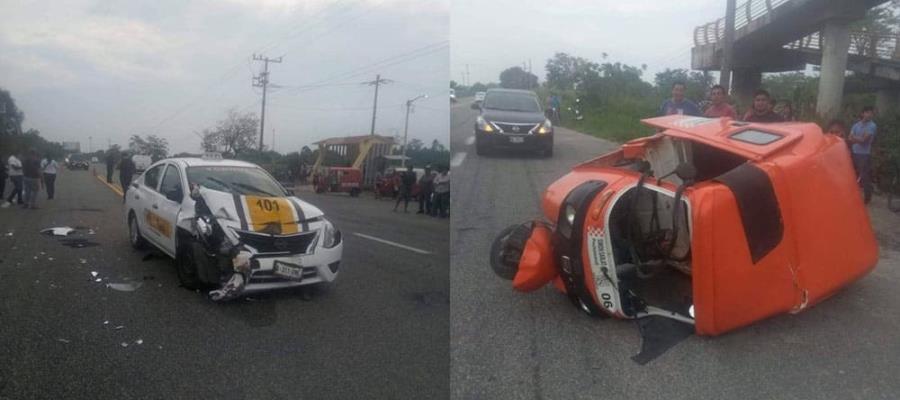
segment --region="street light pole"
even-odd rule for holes
[[[406,113],[404,133],[404,140],[402,153],[401,164],[401,168],[405,168],[406,154],[407,147],[409,114],[412,103],[419,99],[428,97],[424,94],[416,97],[412,99],[406,100]]]

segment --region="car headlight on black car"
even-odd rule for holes
[[[341,241],[341,233],[329,220],[324,220],[323,231],[323,247],[328,248],[333,248],[338,245]]]
[[[476,119],[476,125],[478,130],[485,132],[494,132],[495,130],[491,124],[485,120],[482,116],[478,116]]]
[[[553,128],[552,126],[552,122],[548,119],[547,119],[538,127],[537,132],[539,134],[546,134],[551,133]]]

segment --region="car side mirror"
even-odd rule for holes
[[[476,110],[480,110],[481,108],[481,107],[479,103],[473,102],[470,107],[472,109]]]

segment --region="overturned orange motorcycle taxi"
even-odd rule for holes
[[[546,219],[509,227],[497,237],[491,251],[491,264],[497,274],[511,280],[515,289],[528,292],[552,283],[587,314],[627,319],[660,316],[693,325],[693,332],[702,335],[718,335],[777,314],[799,312],[819,302],[871,271],[878,261],[878,248],[857,184],[848,149],[840,138],[825,134],[813,123],[759,124],[675,115],[644,120],[645,124],[660,129],[656,135],[629,141],[616,151],[581,164],[548,187],[543,195],[542,210]]]

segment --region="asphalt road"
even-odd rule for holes
[[[451,110],[451,147],[454,154],[453,213],[451,227],[451,399],[725,399],[894,399],[900,391],[896,373],[900,368],[900,216],[888,212],[879,197],[868,207],[881,245],[881,259],[875,271],[828,300],[800,314],[776,317],[717,338],[691,337],[643,367],[629,359],[640,351],[640,338],[634,321],[596,320],[575,309],[565,297],[549,286],[528,295],[513,291],[510,283],[493,274],[488,263],[489,246],[497,233],[506,226],[540,217],[540,194],[545,187],[577,163],[616,148],[616,144],[557,127],[554,159],[544,159],[531,155],[511,154],[483,157],[475,155],[472,136],[475,112],[462,102]]]
[[[448,220],[390,211],[394,203],[367,198],[353,199],[345,195],[318,195],[301,191],[300,196],[321,208],[345,235],[342,273],[331,287],[311,290],[311,299],[304,300],[300,289],[261,294],[227,304],[215,304],[200,294],[179,287],[172,261],[159,257],[148,259],[128,246],[120,198],[86,171],[64,171],[58,179],[56,200],[40,200],[40,210],[0,209],[0,361],[0,399],[168,399],[191,398],[240,399],[349,399],[448,398],[449,350]],[[99,244],[93,247],[73,248],[63,246],[58,239],[37,233],[42,228],[65,225],[83,228],[75,236]],[[429,252],[425,255],[356,236],[356,232]],[[138,282],[142,285],[131,293],[107,288],[105,284],[117,282]],[[93,282],[92,270],[104,281]]]

